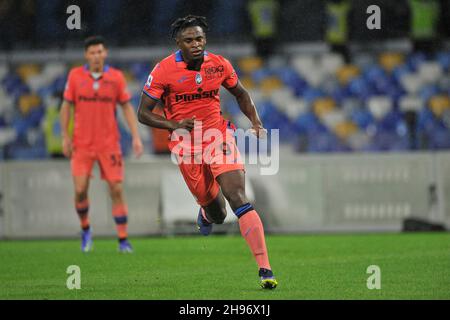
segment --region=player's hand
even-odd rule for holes
[[[142,142],[140,138],[134,138],[132,141],[132,145],[133,151],[137,159],[138,158],[143,154],[143,146]]]
[[[263,124],[254,124],[250,130],[252,134],[253,134],[260,139],[264,139],[267,138],[267,130],[261,125]]]
[[[63,149],[63,153],[65,157],[70,158],[72,154],[72,142],[71,138],[67,137],[64,137],[63,140],[62,145]]]
[[[189,132],[194,128],[195,116],[192,116],[194,117],[188,119],[184,119],[177,122],[176,129],[180,128],[188,130]]]

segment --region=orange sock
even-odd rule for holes
[[[128,209],[126,205],[127,204],[121,204],[113,206],[112,211],[113,216],[116,224],[116,228],[119,239],[123,239],[127,238],[128,234],[127,233],[127,221]]]
[[[259,268],[263,268],[271,270],[269,262],[268,254],[265,242],[264,230],[263,225],[257,213],[250,204],[248,204],[241,207],[247,206],[248,211],[244,210],[239,216],[239,220],[240,230],[242,235],[247,242],[255,258]],[[238,213],[239,209],[234,212]]]
[[[89,210],[89,201],[90,200],[86,199],[84,201],[78,202],[75,201],[75,207],[80,220],[80,224],[82,229],[85,230],[89,229],[90,225],[88,212]]]

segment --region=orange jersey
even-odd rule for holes
[[[69,74],[64,93],[64,99],[75,105],[74,120],[73,145],[75,149],[81,148],[90,151],[98,152],[103,151],[120,151],[120,136],[116,116],[116,109],[117,103],[122,104],[130,100],[130,95],[127,90],[125,79],[121,71],[105,65],[104,71],[99,79],[95,80],[86,66],[80,66],[72,69]]]
[[[178,51],[164,59],[156,65],[150,74],[142,92],[156,100],[162,100],[164,107],[164,112],[167,119],[180,120],[195,117],[197,126],[197,121],[201,121],[202,131],[212,128],[217,129],[224,133],[227,127],[227,123],[221,114],[219,92],[221,85],[228,89],[235,87],[238,82],[238,78],[234,69],[229,61],[221,56],[213,54],[209,52],[205,52],[203,62],[200,71],[188,70],[187,65],[183,59],[181,51]],[[173,141],[170,145],[171,149],[177,143]],[[194,135],[195,127],[191,134]]]

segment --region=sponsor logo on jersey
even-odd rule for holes
[[[176,102],[182,101],[187,102],[195,100],[197,100],[209,98],[214,98],[219,93],[219,89],[214,89],[216,90],[204,91],[200,93],[190,94],[179,94],[175,95]]]
[[[223,76],[224,70],[224,66],[222,65],[217,65],[219,66],[214,66],[203,68],[207,81],[215,78],[220,78]]]
[[[108,103],[112,103],[113,101],[114,100],[110,97],[104,96],[100,96],[94,95],[96,96],[91,96],[79,95],[78,98],[79,101],[90,102],[97,102]]]

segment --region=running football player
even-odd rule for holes
[[[264,229],[259,216],[246,196],[245,189],[245,171],[233,135],[233,125],[221,116],[219,90],[222,85],[235,96],[242,112],[250,119],[254,132],[258,137],[266,134],[252,99],[240,82],[230,62],[222,56],[205,51],[207,24],[205,17],[191,15],[177,19],[172,26],[172,36],[175,40],[179,50],[159,62],[152,71],[144,87],[138,110],[138,120],[145,125],[170,130],[173,137],[189,131],[193,138],[199,134],[203,137],[215,136],[215,139],[204,139],[201,144],[189,148],[189,143],[171,139],[168,146],[177,157],[180,170],[188,187],[200,206],[197,222],[201,234],[210,235],[214,224],[222,224],[226,216],[225,198],[238,218],[240,230],[256,260],[259,270],[260,283],[263,288],[272,289],[278,285],[272,272],[265,241]],[[158,101],[163,101],[165,117],[151,112]]]

